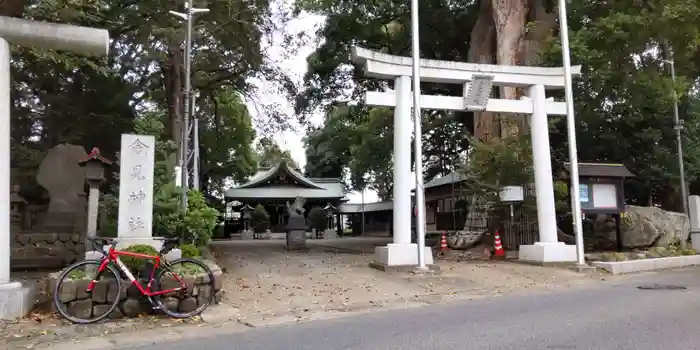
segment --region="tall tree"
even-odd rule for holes
[[[286,162],[291,167],[297,169],[298,165],[294,160],[289,150],[284,150],[279,146],[275,140],[269,137],[264,137],[258,141],[256,152],[256,159],[259,167],[270,168],[275,166],[282,162]]]
[[[196,112],[200,115],[200,188],[204,193],[211,194],[216,190],[224,189],[225,180],[230,179],[237,182],[242,181],[255,172],[257,166],[253,143],[256,135],[250,115],[241,95],[230,88],[223,87],[211,97],[200,103],[201,109]]]

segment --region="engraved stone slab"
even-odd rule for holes
[[[155,137],[148,135],[122,134],[121,142],[120,165],[119,209],[118,222],[118,238],[152,238],[154,169],[155,153]]]

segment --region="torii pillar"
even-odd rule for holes
[[[10,44],[43,49],[70,51],[89,56],[106,56],[109,49],[109,34],[107,30],[19,19],[15,18],[0,16],[0,320],[9,320],[25,316],[30,310],[33,305],[33,288],[29,286],[22,286],[21,282],[10,282],[10,248],[11,244],[10,219],[10,185],[11,132],[10,63]]]

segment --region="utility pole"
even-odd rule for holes
[[[182,136],[180,148],[181,149],[179,162],[181,171],[181,186],[182,196],[181,204],[185,212],[187,209],[187,194],[189,186],[189,173],[190,147],[189,148],[190,123],[189,119],[191,110],[190,100],[191,96],[191,52],[193,19],[193,15],[197,13],[207,13],[210,9],[202,8],[193,8],[192,0],[185,2],[186,13],[182,13],[173,11],[168,12],[183,19],[186,21],[186,31],[184,61],[184,84],[183,99],[184,103],[183,114],[181,129]]]
[[[679,116],[678,99],[676,88],[676,84],[675,65],[672,56],[673,54],[667,42],[666,44],[669,55],[672,59],[668,60],[663,60],[664,63],[668,63],[670,65],[670,69],[673,85],[673,94],[674,102],[673,106],[674,122],[674,129],[676,133],[677,152],[679,169],[682,203],[683,212],[687,215],[689,215],[688,206],[688,198],[685,177],[682,142],[682,132],[684,128],[683,123]]]

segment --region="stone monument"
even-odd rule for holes
[[[11,108],[12,102],[10,96],[10,43],[40,49],[68,50],[81,54],[93,56],[106,56],[109,49],[109,34],[107,30],[27,20],[0,16],[0,124],[0,139],[5,140],[0,146],[0,193],[6,193],[4,199],[0,201],[0,319],[12,319],[24,316],[28,313],[33,305],[33,288],[25,286],[18,282],[10,282],[10,182],[11,134]]]
[[[49,150],[46,156],[39,167],[36,179],[38,183],[48,192],[50,199],[49,207],[42,224],[41,230],[57,232],[73,232],[85,225],[81,221],[84,216],[84,199],[85,171],[78,163],[88,156],[82,146],[67,144],[60,144]]]
[[[118,233],[120,247],[136,244],[144,244],[151,245],[160,250],[161,241],[152,240],[153,203],[155,151],[155,137],[148,135],[122,134],[121,140],[120,163],[120,176],[118,222]]]
[[[303,206],[305,201],[301,198],[297,197],[293,204],[287,203],[287,208],[289,216],[286,233],[286,250],[297,250],[306,248],[306,234],[307,224],[304,215],[305,210]]]

